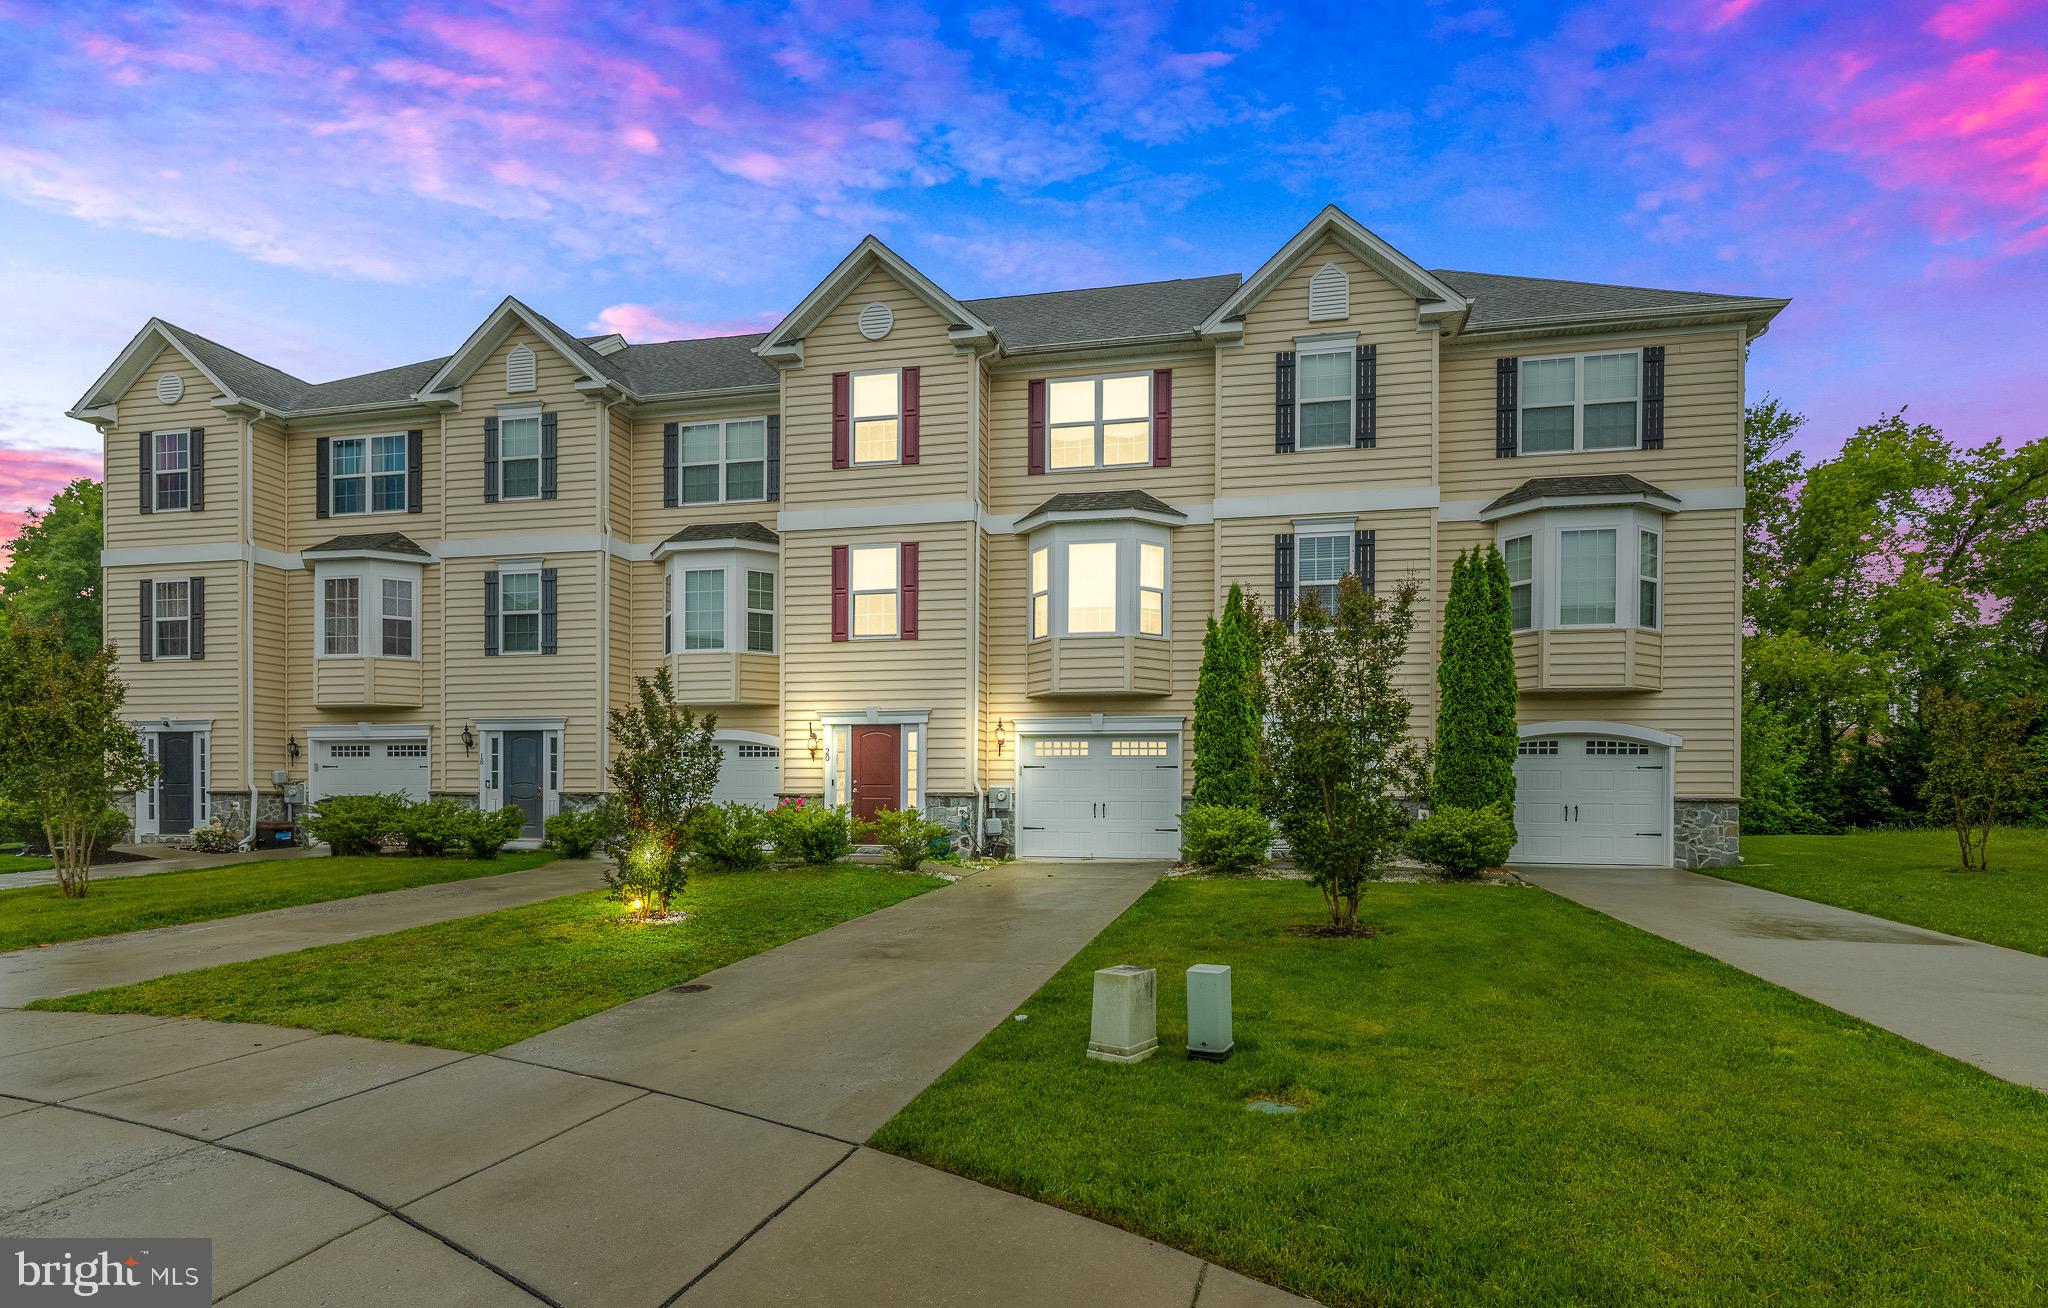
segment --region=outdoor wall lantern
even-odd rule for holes
[[[1001,755],[1006,749],[1006,730],[1004,722],[999,718],[996,722],[995,728],[994,747],[996,755]]]
[[[287,749],[288,758],[295,762],[301,755],[301,748],[296,740],[295,734],[288,736]]]
[[[807,724],[807,745],[809,756],[814,762],[819,756],[821,744],[816,722]]]
[[[461,738],[466,754],[474,754],[475,738],[471,723],[466,721],[462,730]]]

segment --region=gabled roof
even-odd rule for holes
[[[1660,499],[1677,505],[1679,498],[1629,474],[1592,475],[1539,477],[1528,480],[1489,503],[1481,513],[1492,513],[1514,506],[1548,500],[1577,499]]]
[[[272,408],[288,408],[293,397],[309,384],[291,375],[161,319],[152,317],[73,407],[72,414],[115,402],[154,360],[165,344],[181,352],[229,400],[244,400]]]
[[[1070,513],[1142,512],[1184,518],[1185,514],[1142,490],[1114,490],[1109,491],[1069,492],[1055,495],[1019,519],[1020,523],[1040,516]]]
[[[1241,276],[1234,274],[966,300],[966,306],[991,324],[1007,352],[1071,345],[1193,336],[1207,317],[1241,285]]]
[[[319,544],[304,548],[301,553],[353,553],[376,552],[412,555],[424,558],[430,557],[429,552],[398,531],[379,533],[337,536]]]
[[[418,390],[422,394],[441,391],[461,384],[481,366],[516,325],[522,324],[543,338],[594,382],[627,385],[613,358],[600,354],[586,342],[563,329],[515,298],[508,295]]]
[[[1473,301],[1463,329],[1470,332],[1615,317],[1627,318],[1705,311],[1739,312],[1748,309],[1770,316],[1790,302],[1781,299],[1449,270],[1436,270],[1437,277]]]
[[[755,348],[764,359],[794,362],[800,358],[799,343],[870,272],[880,267],[919,297],[954,328],[955,335],[971,339],[989,336],[992,330],[989,324],[876,238],[868,234]]]
[[[1282,281],[1326,239],[1334,239],[1362,261],[1423,303],[1426,312],[1452,312],[1465,307],[1466,298],[1334,205],[1329,205],[1284,245],[1202,323],[1204,333],[1230,330],[1224,325],[1241,318]]]

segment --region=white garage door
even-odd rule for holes
[[[780,764],[779,749],[776,745],[745,741],[721,740],[716,742],[723,756],[719,777],[711,796],[717,802],[744,802],[766,808],[774,807],[780,784]]]
[[[308,795],[314,800],[331,795],[401,793],[418,802],[430,799],[430,764],[428,743],[420,740],[372,740],[340,742],[315,742]]]
[[[1510,858],[1519,862],[1627,865],[1666,865],[1668,861],[1670,751],[1666,746],[1616,738],[1563,735],[1521,739],[1515,769],[1517,784],[1515,818],[1519,839]]]
[[[1180,845],[1180,748],[1174,735],[1079,735],[1027,738],[1022,743],[1017,800],[1018,854],[1024,857],[1132,859],[1177,859]]]

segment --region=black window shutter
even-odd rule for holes
[[[778,501],[780,497],[780,483],[781,461],[779,415],[771,414],[766,417],[766,458],[765,479],[766,489],[765,498],[770,501]]]
[[[190,577],[189,588],[190,634],[189,639],[190,659],[203,660],[205,652],[205,577]]]
[[[1295,573],[1295,536],[1290,533],[1274,536],[1275,586],[1275,617],[1292,627],[1294,621]]]
[[[154,659],[153,600],[153,578],[143,578],[140,582],[140,661],[150,661]]]
[[[1296,354],[1292,350],[1275,354],[1275,452],[1292,452],[1295,448],[1295,420]]]
[[[1517,401],[1518,357],[1502,357],[1497,360],[1496,377],[1496,458],[1512,458],[1518,455]]]
[[[423,513],[423,430],[415,429],[407,431],[408,485],[408,512],[414,514]]]
[[[330,438],[322,437],[315,440],[316,474],[316,518],[327,518],[330,514],[330,479],[331,475],[330,452]]]
[[[484,655],[495,656],[499,654],[499,573],[493,570],[484,573]]]
[[[204,508],[205,469],[204,450],[204,428],[192,428],[188,436],[189,464],[189,493],[188,502],[190,511],[198,511]]]
[[[488,503],[497,501],[499,497],[499,423],[497,417],[484,418],[484,500]]]
[[[679,423],[666,423],[663,428],[663,507],[677,507],[679,500]]]
[[[1665,346],[1649,346],[1643,350],[1643,422],[1641,446],[1645,449],[1662,449],[1664,445],[1664,410]]]
[[[557,651],[557,569],[544,567],[541,571],[541,618],[540,653],[553,656]]]
[[[1354,570],[1366,592],[1373,594],[1376,590],[1376,532],[1368,529],[1355,531],[1354,548]]]
[[[153,470],[153,432],[145,431],[140,433],[139,446],[139,478],[140,512],[146,515],[153,512],[152,476]]]
[[[541,415],[541,499],[557,499],[557,415],[551,411]]]
[[[1357,404],[1355,442],[1357,448],[1370,449],[1376,447],[1376,345],[1366,344],[1358,347],[1356,355]]]

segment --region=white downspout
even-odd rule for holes
[[[969,500],[975,509],[970,521],[971,547],[971,580],[970,643],[967,759],[969,780],[976,797],[972,829],[968,834],[969,849],[978,853],[981,847],[985,790],[979,752],[983,726],[982,669],[983,629],[988,611],[984,591],[984,534],[981,520],[984,512],[980,475],[984,437],[981,398],[982,356],[977,352],[969,357],[967,410],[969,426]]]
[[[258,792],[255,754],[254,691],[254,658],[253,641],[255,631],[253,589],[254,576],[253,497],[255,492],[253,458],[253,419],[245,414],[241,419],[242,451],[240,504],[243,532],[243,605],[245,615],[241,635],[244,688],[244,764],[249,790],[249,801],[246,838],[250,848],[254,849],[258,814]]]
[[[611,609],[612,521],[611,435],[609,424],[609,402],[601,395],[596,398],[596,427],[599,475],[598,523],[600,546],[599,640],[598,657],[598,699],[596,707],[597,757],[597,792],[605,791],[608,779],[609,743],[609,686],[611,669],[612,617]],[[561,780],[566,781],[566,762],[565,758]]]

